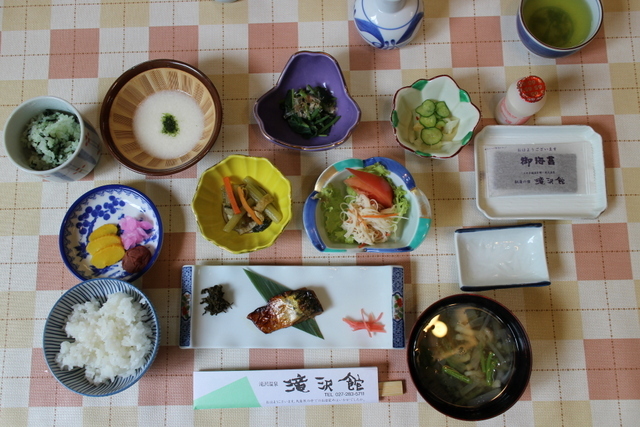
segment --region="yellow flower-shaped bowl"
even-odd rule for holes
[[[208,240],[229,252],[237,254],[255,251],[271,246],[286,227],[292,217],[291,185],[288,179],[268,160],[264,158],[239,155],[231,155],[205,171],[200,177],[191,206],[201,233]],[[226,232],[222,230],[225,225],[222,206],[223,200],[223,178],[228,175],[233,183],[241,183],[246,176],[254,178],[263,188],[275,198],[274,205],[282,214],[282,219],[278,222],[272,222],[264,231],[247,233],[240,235],[236,231]]]

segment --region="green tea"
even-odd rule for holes
[[[523,19],[530,32],[540,41],[553,47],[566,48],[577,46],[586,41],[590,34],[592,19],[591,8],[585,0],[530,0],[525,3],[523,10]]]

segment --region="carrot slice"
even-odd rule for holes
[[[255,212],[249,205],[246,199],[243,188],[242,187],[238,187],[238,193],[240,201],[242,205],[249,215],[258,225],[262,225],[263,221],[257,216]]]
[[[242,212],[236,200],[231,182],[230,177],[224,175],[223,180],[225,191],[230,202],[234,214],[238,214]]]
[[[360,321],[353,320],[346,318],[341,319],[346,322],[351,328],[354,331],[365,329],[370,337],[372,337],[374,333],[380,332],[385,333],[384,325],[379,322],[382,317],[383,313],[381,313],[376,319],[372,313],[367,316],[364,310],[365,309],[361,309],[362,320]]]
[[[387,218],[397,216],[399,215],[396,213],[388,213],[386,214],[381,214],[365,215],[361,215],[362,218]]]

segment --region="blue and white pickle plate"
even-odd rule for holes
[[[303,222],[305,230],[314,247],[323,252],[366,252],[395,253],[413,251],[423,242],[427,235],[431,224],[431,210],[429,202],[425,195],[416,185],[411,173],[401,164],[391,159],[383,157],[373,157],[363,160],[354,158],[342,160],[328,167],[317,179],[313,192],[308,196],[303,209]],[[369,246],[361,246],[357,244],[337,243],[331,241],[325,229],[324,216],[322,205],[317,197],[319,192],[328,185],[344,186],[342,181],[352,175],[346,168],[360,169],[374,164],[378,162],[391,172],[389,176],[394,184],[405,188],[410,204],[408,218],[400,223],[397,232],[387,242]]]
[[[185,265],[182,269],[182,286],[180,314],[180,348],[335,348],[388,349],[405,348],[404,301],[404,269],[398,266],[206,266]],[[246,316],[257,308],[266,305],[266,301],[255,288],[245,273],[245,268],[294,290],[305,287],[314,291],[323,307],[324,312],[314,317],[325,339],[318,338],[291,326],[265,335]],[[212,315],[204,312],[202,290],[219,284],[223,286],[224,297],[231,305],[227,312]],[[370,337],[366,330],[353,331],[343,318],[361,320],[361,309],[368,314],[372,313],[376,317],[383,313],[380,321],[384,326],[386,333],[376,333]]]
[[[151,200],[143,193],[133,188],[122,185],[106,185],[92,189],[77,199],[66,213],[61,226],[59,240],[59,246],[64,263],[74,275],[83,280],[98,278],[110,278],[119,279],[131,282],[143,275],[153,264],[157,259],[162,245],[163,233],[162,221],[159,212]],[[148,236],[140,244],[146,246],[152,254],[152,258],[144,269],[131,275],[123,269],[122,261],[101,269],[94,267],[90,262],[91,256],[86,250],[89,235],[96,229],[105,224],[116,224],[125,216],[129,216],[139,220],[145,220],[152,224],[153,228],[147,231]]]
[[[508,226],[465,228],[456,230],[454,234],[458,268],[458,272],[460,289],[464,291],[480,291],[503,288],[550,285],[544,242],[543,227],[540,222],[520,225]]]

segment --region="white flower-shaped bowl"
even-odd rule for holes
[[[450,76],[442,75],[431,79],[419,79],[411,85],[400,88],[394,96],[391,117],[394,135],[399,145],[419,156],[440,159],[451,158],[458,154],[462,148],[470,142],[480,121],[480,111],[471,101],[469,94],[458,86]],[[414,137],[415,109],[428,99],[445,101],[453,117],[460,119],[455,135],[451,140],[443,141],[434,145],[426,145]]]

